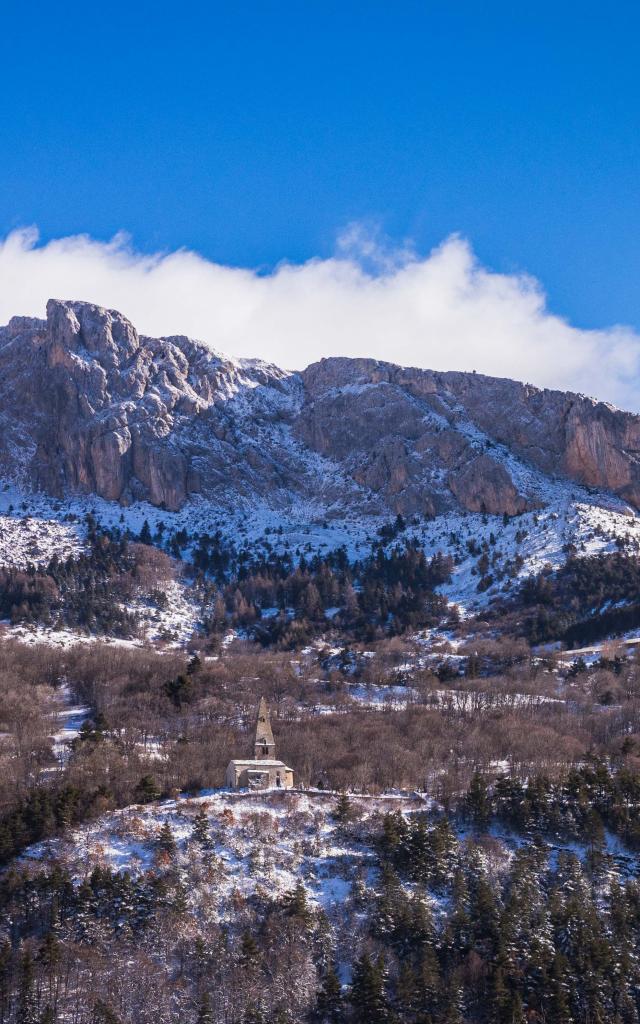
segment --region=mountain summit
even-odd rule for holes
[[[541,504],[545,478],[559,477],[612,492],[640,509],[640,418],[591,399],[473,373],[439,373],[365,359],[327,358],[295,374],[257,360],[234,360],[215,353],[205,345],[181,336],[154,339],[141,335],[122,314],[86,303],[51,299],[45,320],[16,316],[0,332],[0,400],[1,404],[0,473],[51,495],[93,494],[126,504],[142,499],[174,511],[198,495],[225,509],[257,496],[277,510],[302,499],[321,503],[326,510],[434,515],[452,508],[512,515]]]

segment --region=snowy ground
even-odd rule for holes
[[[76,524],[62,522],[52,518],[21,517],[19,510],[15,515],[0,514],[0,565],[23,569],[30,565],[47,566],[54,554],[61,560],[77,555],[83,548],[82,532]]]
[[[203,796],[128,807],[72,832],[67,838],[39,844],[25,853],[25,860],[62,859],[79,882],[97,865],[134,875],[168,866],[167,856],[160,843],[161,828],[169,824],[177,848],[171,862],[181,873],[193,912],[213,921],[232,921],[237,914],[237,896],[248,897],[269,893],[270,898],[292,890],[301,879],[311,902],[323,908],[330,918],[341,918],[357,878],[369,884],[375,881],[373,849],[339,827],[332,816],[336,795],[296,791],[253,794],[213,791]],[[352,797],[351,802],[361,820],[399,809],[404,815],[428,810],[432,801],[417,795],[390,794],[377,797]],[[499,857],[508,860],[524,838],[496,825],[490,832],[500,847]],[[606,836],[607,848],[622,873],[634,870],[635,861],[614,836]],[[204,808],[207,816],[211,845],[205,850],[193,837],[195,815]],[[583,857],[584,847],[558,839],[551,842],[551,850],[571,849]],[[469,837],[468,829],[458,828],[460,842]]]
[[[569,544],[581,555],[612,552],[620,542],[628,551],[640,551],[640,517],[625,503],[609,494],[592,491],[563,480],[551,480],[504,454],[516,481],[527,476],[528,489],[536,492],[542,508],[507,520],[477,513],[451,512],[430,520],[414,516],[393,544],[416,538],[429,557],[439,551],[453,555],[456,564],[451,582],[440,589],[465,615],[479,611],[499,595],[511,593],[522,579],[548,565],[558,567],[566,558]],[[166,535],[184,528],[190,536],[217,531],[240,547],[291,552],[295,556],[316,552],[327,553],[344,545],[351,559],[365,556],[389,517],[345,515],[323,507],[320,501],[301,502],[285,510],[275,510],[257,501],[230,514],[198,498],[191,501],[179,513],[170,513],[141,502],[127,508],[95,498],[70,498],[63,503],[40,495],[30,495],[6,484],[0,487],[0,565],[45,564],[55,551],[60,557],[79,551],[84,540],[84,520],[88,512],[106,526],[127,527],[136,535],[147,520],[153,535],[162,523]],[[173,622],[157,618],[155,633],[172,632],[185,637],[190,614],[183,598],[175,594]],[[477,590],[482,574],[477,562],[483,553],[488,559],[486,590]]]
[[[90,707],[76,703],[73,695],[68,685],[63,685],[57,692],[60,703],[60,708],[55,714],[56,732],[52,734],[53,746],[53,751],[60,764],[64,765],[68,760],[71,750],[71,744],[79,735],[83,725],[91,715]]]
[[[136,874],[162,864],[163,855],[158,843],[161,826],[169,823],[178,848],[177,862],[190,875],[190,902],[211,918],[222,921],[234,918],[233,895],[251,896],[261,888],[273,895],[291,890],[301,877],[311,901],[337,916],[357,871],[367,860],[361,845],[343,837],[330,814],[336,795],[271,792],[254,795],[217,791],[200,797],[125,808],[71,833],[68,839],[54,840],[29,849],[26,859],[63,858],[79,881],[97,865]],[[364,816],[393,809],[424,810],[429,804],[419,797],[354,798]],[[203,807],[207,814],[213,846],[207,857],[208,871],[193,870],[200,848],[192,839],[194,817]]]
[[[161,608],[151,602],[141,600],[133,604],[132,609],[142,615],[144,637],[147,642],[164,644],[171,647],[182,646],[188,643],[197,627],[200,619],[200,608],[190,595],[189,588],[176,579],[163,588],[167,598],[167,606]]]

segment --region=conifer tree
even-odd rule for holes
[[[253,936],[247,928],[242,934],[240,950],[240,961],[243,966],[254,966],[257,960],[259,953],[257,944]]]
[[[122,1024],[120,1019],[107,1003],[99,998],[94,1005],[92,1024]]]
[[[424,1016],[435,1018],[440,1003],[442,981],[439,961],[434,946],[429,943],[421,952],[416,972],[417,998],[420,1011]]]
[[[467,796],[467,807],[470,818],[473,823],[478,829],[482,829],[486,827],[489,821],[491,814],[491,803],[489,797],[486,783],[481,773],[477,772],[472,777]]]
[[[444,986],[443,1005],[439,1020],[443,1024],[464,1024],[465,1019],[464,1015],[462,991],[458,982],[453,978],[448,978]]]
[[[209,822],[205,809],[201,808],[196,815],[193,822],[192,839],[204,848],[210,847],[211,843],[211,839],[209,829]]]
[[[337,799],[333,812],[333,816],[335,821],[343,825],[349,823],[353,818],[353,809],[346,792],[342,792]]]
[[[366,952],[356,963],[354,967],[352,986],[349,998],[353,1008],[353,1017],[355,1024],[388,1024],[392,1019],[392,1012],[385,991],[385,971],[384,962],[381,958],[374,962],[370,958]]]
[[[175,855],[177,849],[175,839],[169,822],[167,821],[162,826],[159,832],[157,842],[158,847],[161,851],[170,856]]]
[[[154,778],[152,775],[146,774],[139,781],[135,789],[134,794],[137,803],[149,803],[158,799],[160,795],[160,791]]]
[[[411,1017],[417,1008],[419,997],[419,986],[415,970],[406,958],[401,964],[396,986],[396,998],[399,1011],[403,1020]]]
[[[311,921],[311,911],[309,906],[305,887],[301,879],[298,879],[294,890],[285,896],[285,905],[290,915],[297,917],[307,927]]]
[[[343,1015],[343,1002],[341,985],[335,968],[332,964],[323,976],[321,985],[317,995],[315,1018],[319,1024],[339,1024]]]

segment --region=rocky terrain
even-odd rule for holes
[[[46,320],[16,316],[0,332],[0,474],[52,495],[91,494],[127,505],[140,499],[175,512],[197,494],[224,509],[258,497],[277,511],[301,499],[314,501],[328,517],[351,510],[358,514],[415,513],[431,516],[451,509],[513,515],[540,506],[545,480],[555,476],[612,492],[635,509],[640,507],[640,418],[579,395],[537,389],[529,385],[475,374],[433,372],[362,359],[330,358],[293,374],[257,360],[235,361],[183,336],[155,339],[142,336],[122,314],[81,302],[49,300]]]

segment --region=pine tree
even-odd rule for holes
[[[449,978],[444,987],[444,994],[442,1010],[439,1020],[442,1024],[464,1024],[465,1019],[464,1014],[462,993],[459,983],[453,978]]]
[[[331,965],[322,979],[322,983],[317,995],[315,1018],[319,1024],[339,1024],[342,1018],[343,1005],[341,985],[335,967]]]
[[[487,960],[494,955],[497,945],[499,916],[494,889],[491,885],[479,864],[476,864],[473,876],[472,896],[470,909],[475,946]]]
[[[18,997],[16,1024],[38,1024],[38,1017],[35,992],[33,959],[28,949],[24,949],[20,963]]]
[[[416,976],[418,1004],[422,1013],[426,1016],[431,1016],[435,1017],[440,1001],[442,980],[438,958],[433,945],[427,945],[423,950],[419,961]]]
[[[123,1024],[115,1012],[106,1003],[100,999],[94,1004],[92,1024]]]
[[[259,954],[258,947],[251,932],[247,928],[244,932],[241,939],[240,954],[240,961],[243,966],[253,966],[257,961]]]
[[[452,911],[449,921],[449,926],[451,931],[453,948],[456,954],[460,956],[467,952],[470,946],[471,938],[471,925],[469,911],[469,894],[463,870],[459,867],[455,873],[453,882],[452,903]]]
[[[192,834],[192,840],[198,843],[204,848],[209,848],[211,845],[208,817],[203,807],[198,812],[194,819]]]
[[[378,936],[392,937],[395,933],[401,911],[401,906],[404,896],[400,880],[395,871],[388,864],[384,864],[381,871],[380,892],[376,900],[376,907],[372,919],[372,928]]]
[[[157,842],[158,847],[161,851],[170,856],[175,855],[177,849],[175,839],[169,822],[165,822],[162,826],[159,832]]]
[[[560,954],[556,954],[551,971],[551,983],[548,995],[548,1004],[547,1019],[550,1024],[571,1024],[572,1018],[570,1011],[568,997],[568,985],[565,979],[565,960]]]
[[[604,861],[605,835],[605,830],[600,816],[595,809],[592,808],[587,815],[584,827],[584,834],[587,845],[587,855],[586,860],[588,871],[592,877],[601,871]]]
[[[426,885],[430,881],[433,871],[433,857],[431,837],[424,820],[419,819],[412,823],[408,840],[408,869],[412,878],[416,881]]]
[[[467,796],[467,809],[472,822],[479,829],[485,828],[489,821],[491,814],[491,803],[489,797],[486,783],[481,773],[477,772],[472,777]]]
[[[443,886],[450,881],[453,871],[458,844],[455,834],[447,817],[443,817],[435,826],[430,836],[432,867],[432,881],[435,886]]]
[[[147,774],[140,779],[135,789],[134,794],[136,802],[141,803],[148,803],[157,800],[160,795],[160,791],[154,778],[152,775]]]
[[[349,998],[353,1008],[353,1017],[355,1024],[388,1024],[392,1018],[391,1009],[384,989],[385,973],[384,962],[381,958],[373,963],[366,952],[356,963],[354,967],[352,985]]]
[[[353,811],[352,806],[346,793],[342,791],[337,800],[333,812],[333,817],[336,822],[343,825],[349,823],[353,818]]]
[[[401,964],[396,986],[396,997],[398,1006],[404,1019],[411,1016],[418,1006],[419,992],[419,986],[414,969],[408,961],[404,960]]]
[[[297,917],[307,927],[310,923],[312,917],[307,898],[306,890],[302,881],[298,879],[294,890],[285,896],[285,905],[290,915]]]

